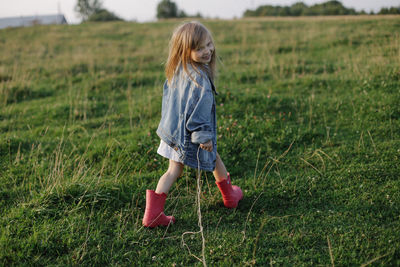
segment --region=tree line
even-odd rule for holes
[[[243,15],[243,17],[271,16],[318,16],[341,15],[358,15],[367,14],[364,10],[358,12],[352,8],[346,8],[340,1],[333,0],[322,3],[308,6],[302,2],[297,2],[290,6],[280,6],[266,5],[260,6],[254,10],[246,10]],[[120,17],[104,8],[102,4],[102,0],[78,0],[74,10],[81,16],[83,21],[110,21],[123,20]],[[157,6],[157,18],[159,19],[192,17],[199,18],[203,16],[199,13],[192,15],[187,15],[184,11],[179,9],[175,2],[168,0],[161,0]],[[400,6],[398,7],[382,8],[377,14],[400,14]],[[371,11],[369,14],[375,14]]]
[[[75,5],[75,10],[79,15],[82,19],[82,21],[115,21],[122,20],[122,18],[121,18],[112,12],[104,8],[101,0],[78,0],[76,6]]]
[[[346,8],[340,1],[332,0],[322,3],[316,4],[309,6],[301,2],[297,2],[290,6],[280,6],[266,5],[260,6],[254,10],[246,10],[243,15],[243,17],[271,16],[318,16],[341,15],[364,15],[368,13],[363,10],[359,12],[352,8]],[[400,6],[398,7],[382,8],[377,14],[400,14]],[[369,14],[376,14],[372,10]]]
[[[78,0],[76,5],[75,10],[83,21],[113,21],[124,20],[112,12],[108,10],[103,7],[102,0]],[[157,6],[157,19],[174,18],[182,18],[189,17],[200,18],[203,16],[199,13],[194,15],[190,15],[186,14],[183,10],[178,9],[177,4],[170,0],[161,0]]]

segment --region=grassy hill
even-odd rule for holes
[[[400,17],[360,17],[253,19],[226,21],[203,21],[213,32],[220,58],[217,88],[218,149],[235,183],[243,189],[245,196],[236,210],[225,209],[211,173],[202,173],[202,217],[206,242],[205,255],[208,265],[348,265],[373,264],[379,266],[400,265],[400,67]],[[155,153],[160,140],[155,133],[160,117],[164,65],[169,37],[178,21],[140,24],[119,22],[115,23],[62,26],[43,26],[0,30],[0,265],[191,265],[200,265],[201,239],[199,234],[182,234],[198,231],[196,207],[196,171],[187,168],[168,196],[165,213],[175,215],[177,223],[169,228],[145,229],[141,225],[145,204],[145,189],[154,189],[159,177],[167,169],[167,161]]]

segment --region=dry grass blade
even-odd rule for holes
[[[301,160],[311,167],[316,171],[322,176],[322,173],[314,166],[310,163],[304,159],[300,157]]]
[[[327,240],[328,244],[329,252],[332,265],[332,267],[336,266],[335,265],[334,262],[334,258],[333,256],[331,243],[329,237],[330,236],[327,236]]]
[[[286,156],[290,150],[295,141],[293,140],[292,142],[286,150],[276,159],[273,158],[272,160],[273,162],[267,172],[263,179],[262,186],[263,188],[265,183],[265,178],[267,177],[271,170],[273,166],[277,163],[279,163],[279,160]],[[268,166],[269,162],[269,160],[265,165],[262,171],[262,173],[267,166]]]
[[[389,255],[390,253],[391,252],[387,253],[381,256],[379,256],[361,265],[361,267],[364,267],[369,265],[380,259],[381,259]]]
[[[376,146],[371,135],[370,131],[369,130],[367,131],[368,133],[373,146],[375,154],[379,154],[378,153],[376,149]]]
[[[254,206],[257,201],[261,196],[263,193],[262,191],[252,204],[248,213],[247,216],[243,232],[242,244],[243,243],[246,237],[246,229],[247,223],[249,219],[250,214]]]

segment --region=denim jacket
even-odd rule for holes
[[[211,171],[215,170],[216,154],[217,149],[216,138],[217,133],[215,99],[214,94],[216,94],[214,85],[205,72],[199,70],[199,74],[188,64],[188,70],[193,80],[188,75],[181,66],[174,76],[170,87],[167,81],[164,83],[163,92],[161,119],[157,131],[158,136],[178,153],[179,157],[185,165],[194,168],[198,168],[198,163],[201,170]],[[211,139],[214,149],[210,152],[199,148],[199,144],[208,142]]]

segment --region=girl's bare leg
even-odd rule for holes
[[[164,193],[167,194],[169,190],[178,177],[180,177],[182,173],[184,165],[182,163],[176,162],[172,160],[169,160],[169,166],[167,171],[160,178],[155,191],[158,194]]]
[[[214,176],[216,181],[219,182],[223,181],[223,180],[227,179],[227,171],[225,166],[218,153],[217,151],[216,156],[216,166],[214,172],[213,170],[213,174]]]

